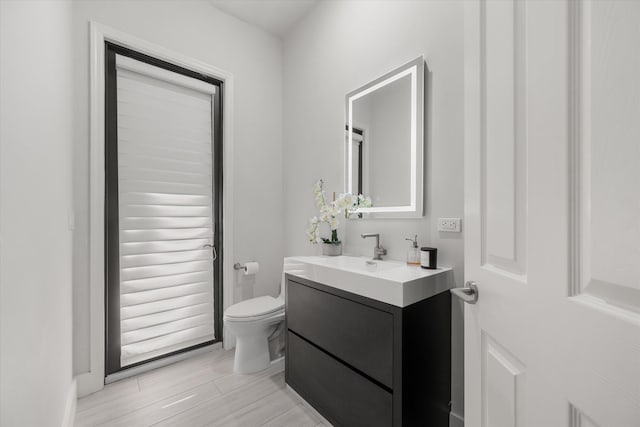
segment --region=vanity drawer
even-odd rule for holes
[[[289,331],[287,335],[288,340],[286,382],[332,423],[341,426],[358,427],[392,426],[392,395],[388,391],[372,382],[304,340]]]
[[[287,285],[287,328],[310,341],[349,365],[392,389],[393,349],[393,314],[380,310],[288,280]]]

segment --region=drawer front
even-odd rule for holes
[[[291,330],[332,354],[358,370],[392,389],[393,349],[393,315],[389,313],[288,280],[287,285],[287,327]]]
[[[289,331],[287,337],[288,352],[286,360],[286,381],[292,387],[309,403],[331,422],[339,426],[361,427],[392,426],[392,395],[388,391],[372,382],[325,353]]]

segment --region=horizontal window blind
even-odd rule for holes
[[[121,361],[122,367],[214,339],[214,306],[212,250],[204,246],[213,242],[212,139],[213,125],[212,98],[215,86],[125,57],[116,55],[117,84],[118,164]]]

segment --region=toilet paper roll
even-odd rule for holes
[[[245,270],[244,274],[247,275],[254,275],[258,273],[259,269],[259,263],[257,262],[249,262],[245,263]]]

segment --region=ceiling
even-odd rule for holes
[[[307,13],[317,4],[319,0],[209,0],[215,7],[241,20],[259,27],[281,38],[289,32],[303,16]]]

